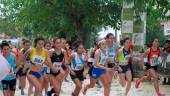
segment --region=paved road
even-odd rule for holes
[[[133,81],[131,91],[129,92],[129,96],[156,96],[154,89],[151,83],[152,82],[148,82],[142,83],[141,87],[139,89],[135,89],[134,84],[134,83]],[[123,96],[123,88],[118,84],[117,80],[113,80],[111,91],[111,92],[110,96]],[[68,82],[64,82],[62,86],[62,89],[61,96],[72,96],[70,95],[74,88],[74,85],[72,81]],[[95,87],[96,88],[91,89],[88,91],[86,96],[103,96],[103,88],[99,88]],[[163,90],[163,92],[167,95],[165,96],[170,96],[170,85],[161,85],[161,90]],[[20,95],[20,91],[21,90],[17,89],[15,96],[28,96],[26,95]],[[1,89],[0,92],[0,96],[3,96],[2,91]],[[88,78],[86,81],[85,79],[85,83],[88,83],[89,82]],[[28,82],[27,85],[27,86],[25,90],[26,92],[28,87]],[[79,96],[83,96],[82,94]],[[45,96],[44,94],[43,96]]]

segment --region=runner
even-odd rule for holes
[[[70,46],[67,41],[63,38],[61,38],[62,47],[62,51],[65,51],[67,53],[67,57],[69,57],[69,55],[70,51],[69,53],[70,49],[68,47]],[[68,66],[62,65],[62,67],[64,71],[64,75],[63,80],[66,80],[64,81],[68,82],[67,77],[69,73],[69,69],[66,67]],[[65,59],[64,58],[64,60],[65,60]]]
[[[163,67],[165,72],[168,72],[168,70],[167,70],[169,66],[168,65],[170,62],[170,40],[166,40],[164,45],[162,57],[163,57],[162,60],[163,58],[162,63],[162,67]],[[163,85],[169,84],[170,86],[170,77],[168,78],[164,77],[163,80]]]
[[[108,72],[109,82],[111,84],[109,84],[111,88],[112,79],[115,74],[116,77],[117,71],[113,69],[115,69],[117,67],[115,61],[116,63],[116,59],[118,48],[118,44],[116,42],[114,35],[112,33],[108,33],[106,36],[107,46],[106,50],[107,50],[108,59],[109,65],[108,63],[108,68],[112,68],[113,70],[113,71]]]
[[[113,70],[110,68],[104,66],[107,66],[108,62],[107,57],[108,59],[106,52],[106,41],[104,40],[100,40],[98,43],[99,49],[96,50],[95,55],[95,63],[93,64],[93,68],[91,72],[90,79],[90,84],[85,85],[83,92],[83,93],[85,96],[86,92],[89,88],[93,88],[95,85],[97,80],[99,79],[102,83],[104,87],[104,96],[109,96],[110,94],[109,80],[108,79],[107,72],[111,72]]]
[[[10,73],[1,81],[3,89],[3,95],[6,96],[13,96],[15,95],[16,85],[16,78],[15,71],[16,67],[18,64],[18,62],[14,54],[11,52],[10,45],[6,42],[7,43],[2,43],[1,47],[2,49],[2,53],[5,58],[6,58],[11,69],[10,68]]]
[[[85,73],[84,72],[84,71],[87,67],[88,58],[88,54],[86,53],[84,53],[84,47],[82,42],[77,42],[75,47],[77,48],[75,52],[74,51],[70,57],[71,63],[71,68],[70,72],[71,71],[70,75],[72,79],[75,84],[76,87],[75,88],[72,94],[72,96],[79,96],[80,92],[81,91],[84,78],[84,74],[87,74]]]
[[[33,95],[37,96],[41,96],[43,87],[42,86],[43,82],[44,70],[43,65],[46,64],[50,64],[47,66],[50,66],[50,68],[54,69],[50,63],[49,52],[45,49],[44,48],[45,41],[44,38],[36,38],[34,42],[35,44],[35,48],[32,48],[27,51],[24,55],[24,56],[26,59],[29,55],[30,56],[31,62],[31,64],[29,66],[30,71],[28,73],[28,79],[35,88],[35,94]]]
[[[51,69],[50,74],[50,80],[52,81],[50,81],[54,88],[55,89],[52,89],[50,93],[48,91],[48,96],[51,96],[52,93],[55,92],[55,96],[59,96],[60,94],[62,82],[63,81],[62,79],[64,76],[64,70],[62,69],[62,65],[66,63],[62,61],[65,59],[66,61],[66,54],[63,50],[62,52],[62,44],[61,39],[57,38],[53,40],[54,44],[54,47],[55,51],[52,51],[51,54],[51,61],[53,65],[56,69],[56,71],[52,71]]]
[[[136,88],[139,88],[140,83],[145,80],[147,79],[152,80],[157,94],[157,96],[163,96],[165,95],[161,93],[159,87],[158,77],[157,70],[159,64],[161,63],[160,60],[161,49],[159,47],[159,40],[158,38],[154,38],[152,42],[152,44],[150,48],[143,54],[142,58],[142,62],[143,70],[147,70],[148,73],[147,76],[145,76],[141,78],[136,80]],[[147,62],[144,66],[144,58],[145,54],[147,57]]]
[[[89,52],[89,56],[88,61],[89,73],[88,71],[90,77],[93,67],[93,64],[95,60],[94,56],[95,58],[95,52],[98,48],[97,44],[96,43],[95,41],[94,48],[91,48]],[[102,88],[102,86],[99,80],[96,81],[97,87],[98,88]]]
[[[130,62],[130,58],[132,58],[132,52],[130,48],[129,49],[130,42],[131,44],[130,38],[125,38],[123,41],[123,48],[119,49],[118,54],[119,68],[118,67],[119,75],[119,82],[122,87],[125,87],[125,91],[124,96],[128,96],[128,93],[131,87],[132,75],[130,67],[130,63],[128,62]]]
[[[49,76],[50,70],[48,66],[44,64],[44,66],[43,66],[45,71],[44,78],[43,89],[45,89],[45,94],[47,95],[48,90],[49,86]],[[49,51],[50,51],[52,47],[50,41],[46,41],[45,44],[45,49]]]
[[[24,40],[23,43],[23,47],[20,51],[20,61],[21,59],[20,64],[17,68],[17,70],[18,70],[16,74],[17,74],[17,78],[19,79],[19,89],[21,89],[21,95],[24,95],[24,89],[26,85],[26,72],[23,71],[27,69],[24,69],[24,65],[26,65],[22,63],[24,63],[23,58],[24,53],[30,48],[30,44],[31,45],[29,40]],[[25,59],[29,62],[29,58]]]

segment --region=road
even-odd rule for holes
[[[128,96],[156,96],[154,88],[151,82],[146,82],[142,83],[141,87],[138,89],[135,88],[134,83],[135,82],[132,82],[132,86]],[[74,87],[74,85],[72,81],[70,79],[69,82],[63,82],[61,95],[59,96],[71,96],[71,92],[73,91]],[[116,79],[114,79],[112,85],[110,96],[123,96],[123,91],[124,93],[123,89],[125,89],[121,87]],[[86,96],[103,96],[103,88],[99,88],[95,87],[96,88],[93,88],[89,90],[88,91]],[[170,96],[170,85],[160,85],[161,90],[167,95],[165,96]],[[17,88],[15,96],[27,96],[26,94],[24,95],[20,95],[20,90]],[[89,82],[89,79],[88,79],[83,82],[86,84]],[[28,82],[25,90],[25,92],[26,92],[28,88]],[[0,92],[0,96],[3,96],[2,91],[1,89]],[[84,96],[82,94],[82,92],[80,96]],[[44,94],[43,96],[45,96]]]

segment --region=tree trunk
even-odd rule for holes
[[[80,40],[84,42],[84,37],[85,35],[83,31],[83,27],[81,22],[80,19],[77,23],[76,21],[76,32],[77,30],[76,34],[77,40]]]

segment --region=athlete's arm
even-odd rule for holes
[[[21,67],[19,62],[20,60],[19,61],[20,57],[18,56],[16,56],[13,52],[14,60],[14,61],[16,65],[15,73],[17,73]]]
[[[23,53],[21,52],[19,52],[19,58],[16,58],[16,56],[14,54],[16,65],[17,66],[15,72],[17,73],[20,69],[21,68],[22,68],[24,64],[23,59]]]
[[[88,73],[89,68],[88,70],[89,66],[88,68],[88,52],[84,54],[85,58],[84,56],[84,69],[85,67],[84,75],[86,76]]]
[[[33,48],[31,48],[27,50],[23,55],[23,63],[26,64],[26,58],[28,58],[33,51]],[[28,67],[29,67],[29,66],[28,65]]]
[[[118,63],[118,57],[119,49],[119,45],[120,44],[116,43],[116,47],[115,58],[115,66],[116,66],[120,65]]]
[[[146,57],[150,51],[150,47],[148,50],[147,48],[147,51],[142,54],[141,55],[141,60],[142,68],[145,69],[144,61],[144,57]]]
[[[69,57],[69,55],[67,51],[64,51],[64,60],[63,64],[67,65],[70,64]]]
[[[84,57],[85,55],[84,60],[85,61],[84,64],[85,68],[89,67],[88,66],[88,53],[85,53]]]
[[[20,65],[19,64],[19,61],[15,55],[13,54],[16,66]]]
[[[114,43],[116,47],[116,51],[118,51],[120,45],[116,42],[112,42]]]
[[[69,58],[71,63],[72,59],[73,61],[73,58],[75,58],[74,52],[72,52]],[[75,73],[71,68],[71,66],[68,66],[68,68],[71,74],[74,75],[75,75]]]
[[[51,51],[45,50],[46,54],[46,58],[45,63],[50,69],[53,67],[52,64],[50,56],[51,58],[50,53],[50,52]]]
[[[120,62],[119,59],[119,57],[123,51],[122,52],[122,48],[120,49],[119,49],[117,53],[118,61],[119,62]]]
[[[22,51],[20,51],[19,53],[20,59],[20,63],[19,61],[20,65],[24,65],[24,55]]]

